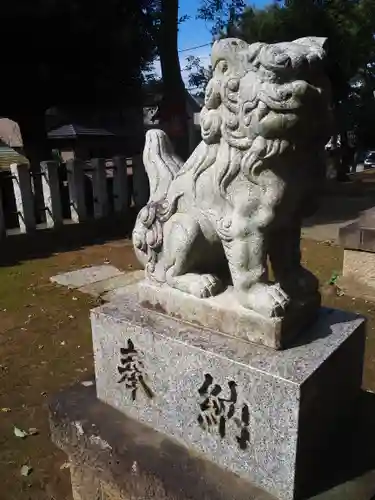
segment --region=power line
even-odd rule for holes
[[[179,53],[188,51],[193,50],[200,48],[207,47],[205,46],[210,46],[213,44],[211,43],[207,43],[202,45],[197,46],[184,49],[178,51]]]

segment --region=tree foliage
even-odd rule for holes
[[[227,36],[234,36],[236,33],[238,21],[246,6],[246,0],[201,0],[201,4],[197,13],[197,17],[213,24],[211,31],[214,37]]]
[[[279,1],[263,9],[247,8],[241,16],[239,30],[240,36],[250,43],[257,41],[271,42],[286,41],[306,36],[322,36],[328,38],[327,72],[332,83],[332,103],[336,118],[336,134],[341,135],[341,162],[338,168],[340,179],[345,179],[351,154],[347,138],[348,129],[356,131],[358,140],[358,146],[369,147],[375,143],[375,132],[371,123],[375,108],[373,91],[375,87],[375,2],[371,0],[286,0],[282,2]]]
[[[0,37],[2,43],[4,67],[1,81],[3,98],[0,104],[0,114],[17,115],[56,105],[75,107],[91,106],[95,103],[112,104],[125,98],[127,88],[132,88],[139,77],[139,71],[152,58],[151,23],[147,13],[148,2],[144,0],[100,0],[93,2],[86,0],[33,0],[15,0],[2,5],[2,26]]]
[[[190,89],[193,94],[199,97],[203,97],[205,89],[212,75],[212,69],[211,65],[206,68],[203,65],[199,57],[193,56],[191,55],[187,57],[187,62],[185,70],[189,72],[188,80],[188,84]]]
[[[241,19],[240,31],[243,38],[249,42],[259,41],[272,42],[291,40],[305,36],[324,36],[328,38],[329,50],[329,60],[328,69],[333,86],[334,102],[339,103],[343,100],[347,99],[351,91],[351,82],[358,72],[375,63],[375,3],[371,0],[286,0],[284,4],[276,3],[262,10],[252,8],[246,9]]]

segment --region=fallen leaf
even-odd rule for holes
[[[28,431],[28,435],[30,436],[34,435],[38,435],[39,434],[39,430],[36,428],[29,428]]]
[[[335,285],[339,277],[339,274],[335,271],[333,271],[330,279],[328,283],[328,284],[333,285]]]
[[[11,412],[11,408],[3,407],[5,408],[1,408],[1,412],[7,413]]]
[[[81,385],[85,386],[83,387],[88,387],[94,385],[94,382],[92,381],[84,381],[80,383],[82,384]]]
[[[67,469],[71,467],[71,466],[70,462],[65,462],[60,466],[60,470]]]
[[[28,435],[28,433],[16,427],[14,427],[14,435],[19,438],[23,439],[27,437]]]
[[[20,471],[21,475],[26,477],[30,475],[32,473],[33,469],[27,465],[23,465]]]

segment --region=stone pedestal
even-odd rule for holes
[[[259,489],[253,484],[222,468],[164,435],[132,419],[98,400],[94,386],[88,387],[78,385],[59,394],[50,404],[50,416],[51,436],[56,445],[66,453],[71,465],[70,469],[74,500],[264,500],[277,500],[273,496]],[[375,394],[362,393],[357,406],[358,418],[345,428],[330,448],[314,446],[318,459],[313,469],[309,469],[310,484],[299,498],[315,500],[373,500],[375,480],[375,433],[373,423],[375,416]]]
[[[330,309],[322,309],[316,324],[299,339],[300,344],[285,351],[276,351],[209,330],[193,326],[140,306],[136,294],[124,295],[122,304],[107,304],[91,312],[97,391],[99,399],[135,419],[161,432],[225,470],[232,472],[275,495],[282,500],[295,499],[318,461],[317,451],[332,438],[334,431],[356,405],[360,390],[362,377],[364,342],[364,319],[352,314]]]

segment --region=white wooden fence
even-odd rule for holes
[[[89,162],[85,162],[78,160],[69,160],[64,166],[54,161],[46,161],[41,163],[41,172],[36,174],[31,172],[28,164],[11,164],[9,173],[4,174],[13,181],[7,185],[12,186],[19,227],[15,230],[6,226],[6,212],[2,198],[4,194],[4,182],[2,186],[0,177],[0,237],[5,237],[15,233],[29,233],[41,228],[57,228],[67,223],[83,223],[92,217],[96,219],[101,219],[109,216],[113,213],[126,217],[132,204],[141,207],[147,202],[148,192],[148,182],[140,156],[129,159],[117,157],[110,161],[101,159],[94,159]],[[62,190],[62,186],[67,187],[69,195],[70,218],[64,217]],[[93,205],[90,215],[88,208],[87,197],[88,185],[91,190]],[[38,205],[45,215],[43,224],[37,224]],[[61,183],[61,168],[66,168],[66,181]],[[42,188],[37,204],[37,187],[38,183]],[[108,190],[108,181],[112,177],[112,189]],[[35,181],[39,175],[42,183]],[[39,203],[42,197],[44,203]]]

